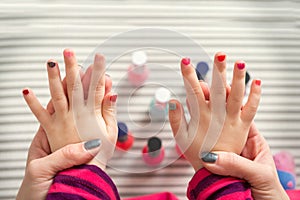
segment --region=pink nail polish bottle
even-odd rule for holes
[[[165,120],[168,113],[168,101],[170,100],[171,94],[169,90],[163,87],[160,88],[159,88],[155,91],[155,95],[150,104],[149,110],[149,114],[151,118],[151,120],[156,121],[160,121]]]
[[[134,137],[133,137],[131,132],[128,129],[127,125],[123,122],[118,122],[118,137],[116,145],[118,149],[120,149],[126,151],[132,147],[134,141]]]
[[[142,152],[142,156],[144,161],[147,165],[154,166],[159,164],[163,161],[165,154],[164,148],[162,147],[162,143],[160,139],[156,137],[152,137],[148,139],[147,145],[143,148]]]
[[[139,86],[143,84],[147,79],[149,75],[149,70],[146,65],[147,61],[147,56],[145,52],[143,51],[137,51],[132,54],[132,63],[128,68],[128,79],[131,84],[135,86]]]

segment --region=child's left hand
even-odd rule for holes
[[[211,134],[220,134],[220,138],[212,138],[216,143],[210,150],[216,151],[221,150],[240,154],[246,142],[250,126],[255,115],[259,104],[261,88],[260,87],[260,80],[254,80],[251,86],[251,89],[247,103],[243,106],[243,102],[245,87],[245,63],[241,61],[235,63],[231,91],[226,100],[226,93],[228,89],[226,81],[226,67],[225,54],[219,53],[215,56],[211,92],[203,83],[198,81],[195,70],[188,59],[183,59],[181,63],[181,70],[183,75],[184,83],[187,95],[187,102],[191,118],[188,123],[185,118],[182,105],[176,100],[169,101],[169,119],[174,136],[179,147],[196,171],[202,167],[202,162],[199,153],[204,144],[204,139],[208,131],[210,124],[214,124],[216,126],[220,126],[220,130]],[[224,114],[224,117],[213,119],[214,112],[218,112],[222,110],[220,114]],[[217,79],[213,78],[220,77]]]
[[[28,105],[41,124],[47,135],[51,151],[53,152],[68,144],[77,143],[83,140],[89,140],[99,138],[101,139],[101,146],[100,151],[95,162],[100,168],[105,169],[107,161],[112,157],[115,147],[117,136],[117,123],[115,115],[116,103],[117,94],[105,93],[105,61],[102,55],[96,54],[93,66],[93,70],[91,76],[86,78],[80,76],[80,68],[77,63],[73,50],[65,50],[64,55],[66,74],[66,78],[62,83],[57,62],[49,59],[47,68],[48,74],[50,92],[52,97],[51,102],[53,112],[52,114],[42,107],[32,91],[28,89],[28,95],[23,95]],[[87,89],[90,88],[86,102],[84,99],[84,93]],[[81,82],[89,82],[88,79],[90,79],[90,84],[84,84],[83,87]]]

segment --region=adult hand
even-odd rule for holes
[[[203,162],[204,167],[213,173],[226,176],[231,176],[239,178],[244,179],[251,185],[252,194],[254,199],[265,200],[280,200],[289,199],[285,191],[280,183],[277,173],[275,164],[269,147],[265,139],[259,132],[254,123],[253,122],[250,129],[247,141],[241,155],[236,154],[231,152],[217,151],[213,152],[217,158],[216,162],[212,163],[207,163]]]
[[[19,200],[27,200],[29,199],[34,200],[38,200],[45,199],[50,186],[54,177],[59,171],[78,165],[84,164],[88,162],[93,159],[95,155],[99,152],[101,143],[100,140],[94,140],[87,142],[67,145],[51,154],[50,146],[49,145],[46,134],[42,127],[40,126],[33,140],[29,149],[24,178],[21,186],[18,192],[16,199]]]

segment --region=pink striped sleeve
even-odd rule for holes
[[[251,195],[251,189],[249,184],[243,180],[231,177],[227,177],[213,174],[204,168],[202,168],[195,173],[188,186],[187,195],[190,200],[205,200],[214,199],[223,200],[236,199],[251,200],[253,199]]]
[[[120,199],[117,189],[115,185],[110,178],[106,173],[96,166],[92,165],[81,165],[65,170],[61,172],[56,175],[50,188],[46,199],[51,200],[58,199],[56,200],[65,199],[100,199]]]

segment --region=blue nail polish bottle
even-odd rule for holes
[[[206,79],[206,76],[209,70],[209,67],[207,63],[203,61],[202,61],[198,63],[196,67],[196,72],[198,80],[208,81]]]

